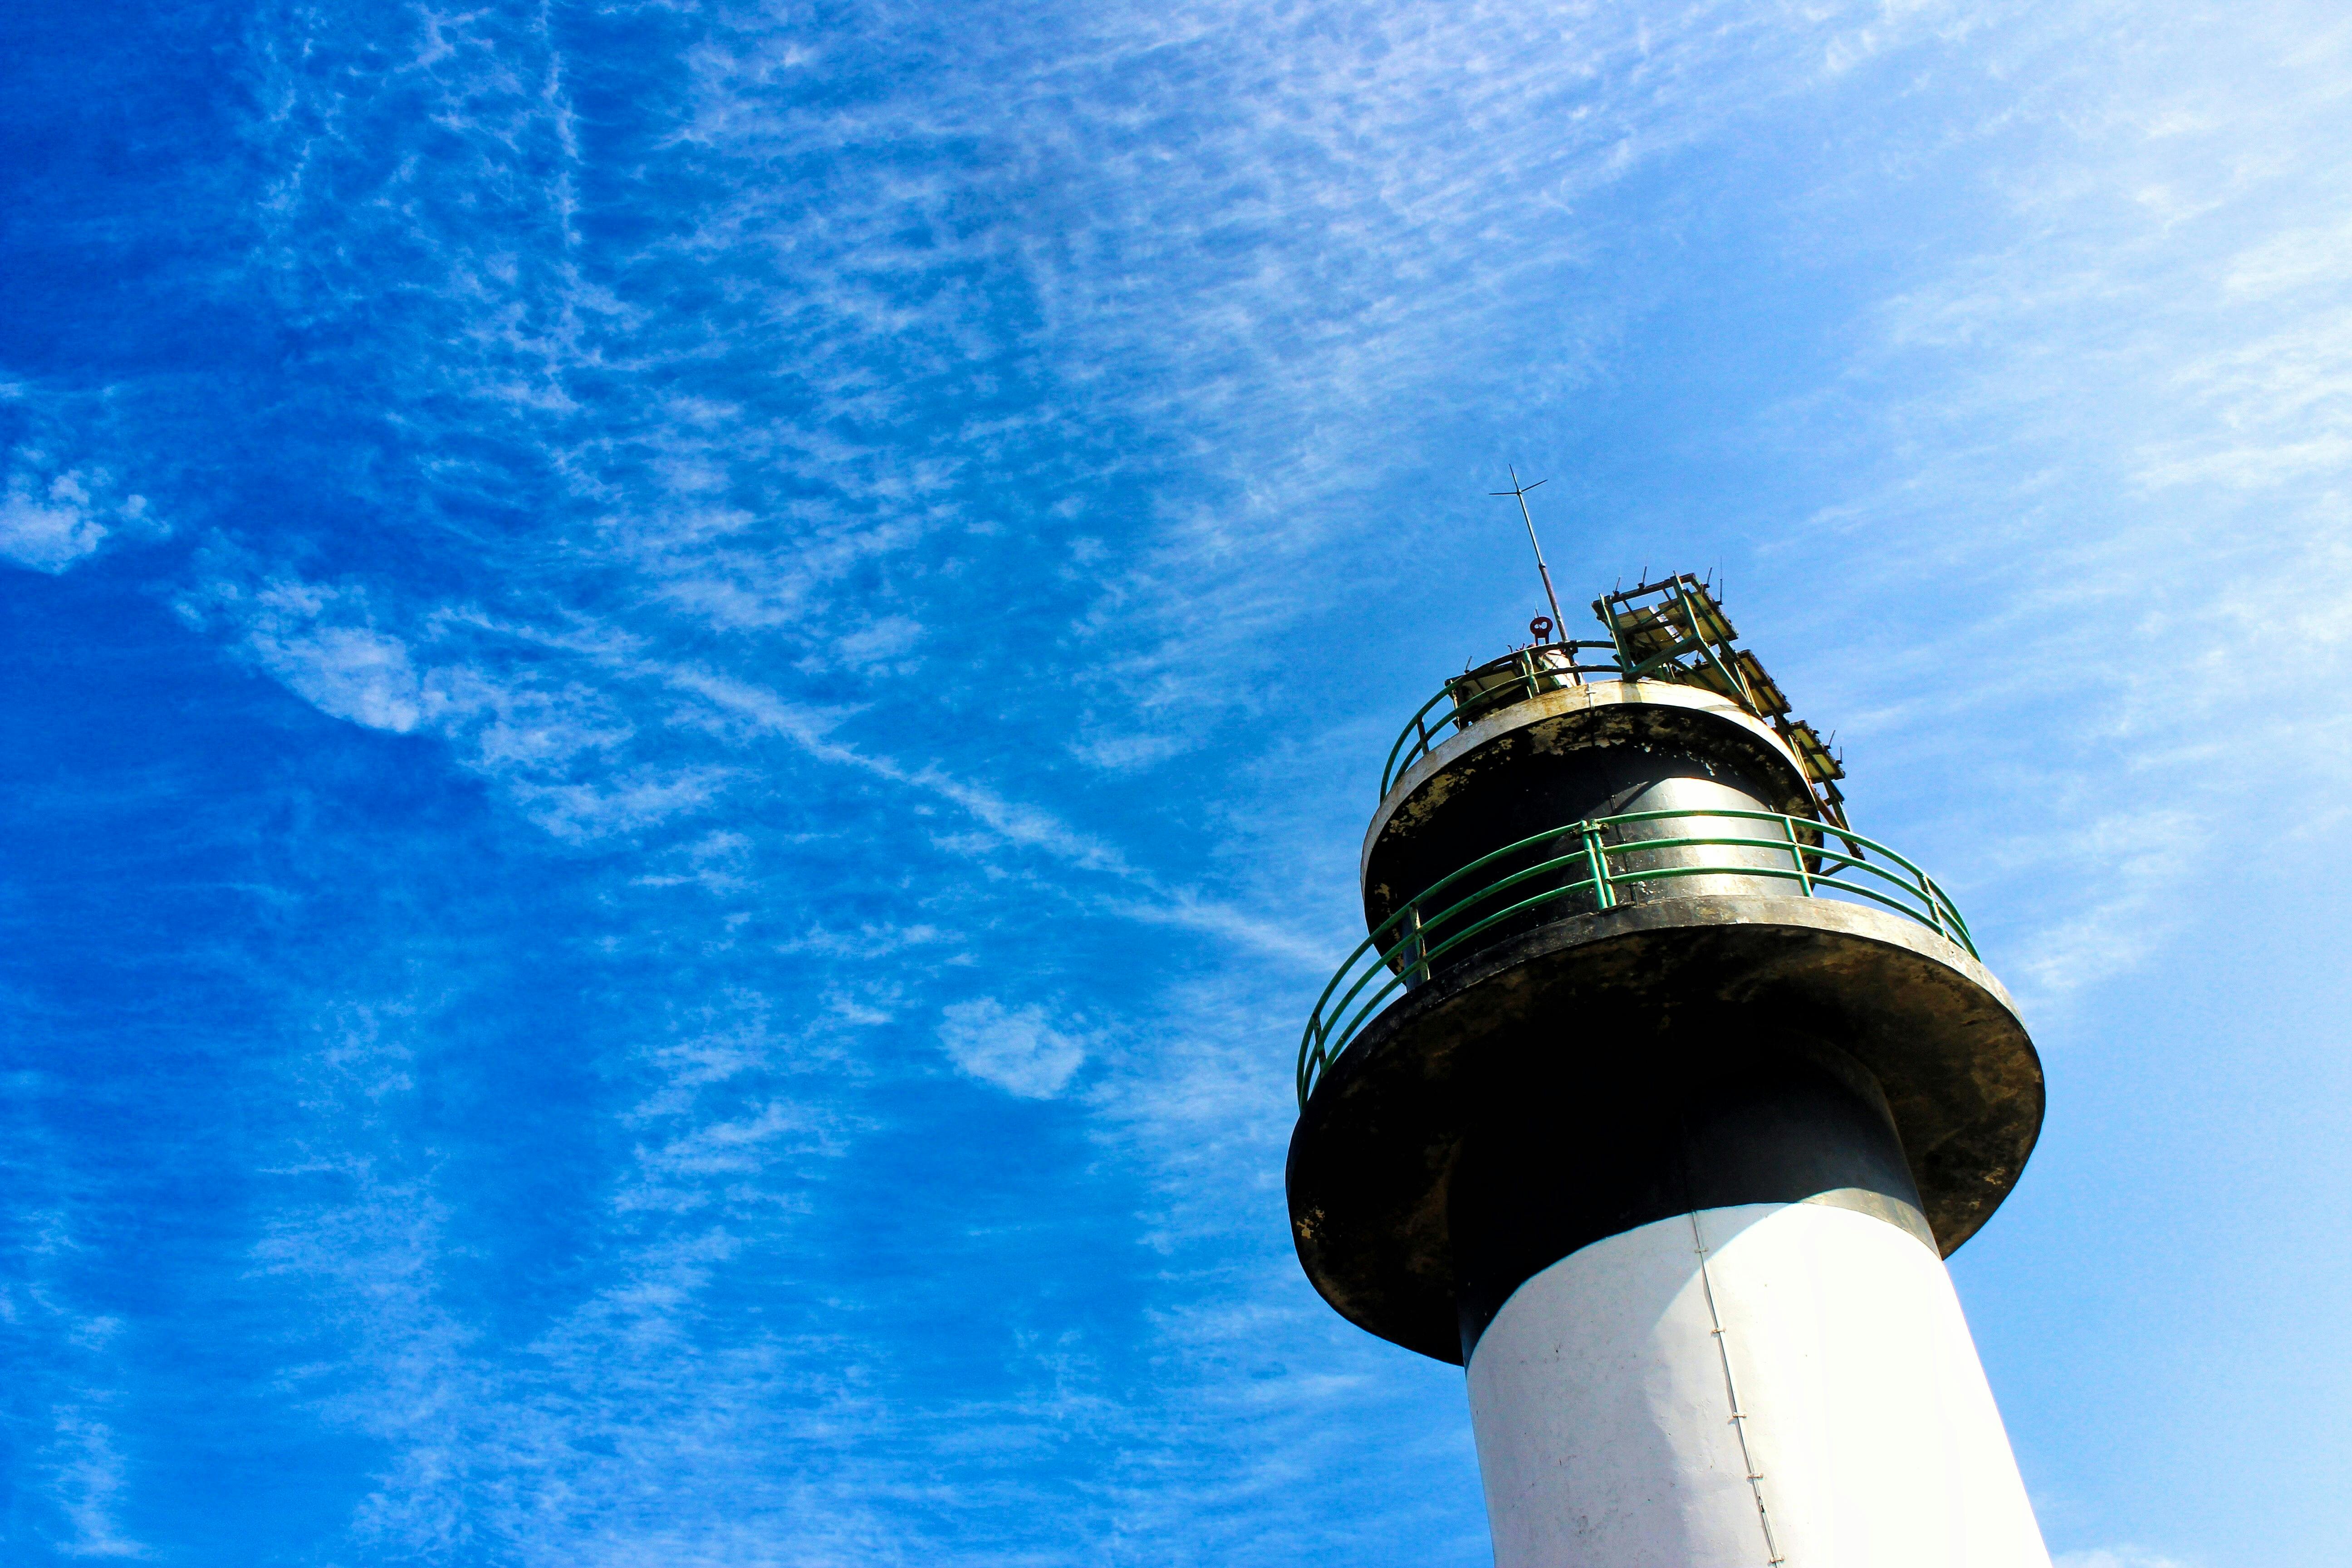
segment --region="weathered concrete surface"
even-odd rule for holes
[[[1727,700],[1699,688],[1644,680],[1600,681],[1567,688],[1499,709],[1429,752],[1393,783],[1368,826],[1360,858],[1360,879],[1369,888],[1375,848],[1391,830],[1408,837],[1444,810],[1452,797],[1478,780],[1529,757],[1599,759],[1597,754],[1613,750],[1710,759],[1748,782],[1766,808],[1810,816],[1813,809],[1811,792],[1796,757],[1769,728]],[[1570,810],[1528,831],[1591,814]],[[1395,896],[1411,897],[1419,888],[1402,888]],[[1547,767],[1547,776],[1565,771]]]
[[[1547,926],[1404,996],[1375,1019],[1318,1083],[1293,1133],[1287,1179],[1295,1242],[1306,1273],[1337,1310],[1370,1331],[1440,1360],[1462,1359],[1447,1212],[1448,1185],[1465,1128],[1477,1104],[1538,1078],[1556,1079],[1561,1060],[1612,1063],[1634,1053],[1686,1058],[1703,1072],[1710,1052],[1767,1038],[1816,1039],[1852,1057],[1882,1085],[1938,1248],[1948,1256],[1980,1226],[2015,1184],[2041,1127],[2044,1089],[2038,1056],[2000,983],[1956,945],[1901,916],[1825,900],[1714,896],[1657,902],[1572,917]]]
[[[1793,756],[1765,726],[1714,694],[1655,682],[1605,682],[1554,692],[1514,705],[1475,726],[1415,766],[1384,803],[1366,842],[1360,870],[1368,928],[1376,928],[1401,906],[1458,869],[1507,845],[1581,820],[1681,805],[1811,815],[1812,797]],[[1679,826],[1659,824],[1660,833],[1725,834],[1743,828],[1737,819],[1697,820]],[[1636,883],[1626,893],[1632,902],[1701,890]],[[1743,888],[1721,884],[1712,891],[1782,892],[1768,879]],[[1706,858],[1733,866],[1753,852],[1718,848]],[[1531,850],[1525,859],[1492,868],[1496,878],[1545,858]],[[1755,837],[1778,837],[1775,824],[1746,824]],[[1581,873],[1565,869],[1548,880],[1565,887]],[[1521,898],[1545,885],[1532,881],[1518,889]]]

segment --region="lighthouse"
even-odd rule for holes
[[[1532,643],[1450,680],[1406,725],[1385,764],[1360,866],[1368,937],[1323,992],[1303,1037],[1286,1188],[1297,1257],[1317,1290],[1349,1321],[1408,1350],[1463,1366],[1497,1568],[2048,1568],[2049,1559],[1944,1260],[1981,1227],[2018,1181],[2043,1115],[2043,1075],[2012,1001],[1979,958],[1962,913],[1927,871],[1847,822],[1838,759],[1739,640],[1711,584],[1680,574],[1597,599],[1598,637],[1570,641],[1538,616]]]

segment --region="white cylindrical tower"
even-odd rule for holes
[[[1676,577],[1597,604],[1612,641],[1528,649],[1454,681],[1401,739],[1362,858],[1370,938],[1325,993],[1304,1045],[1287,1187],[1300,1261],[1327,1300],[1364,1328],[1423,1353],[1464,1363],[1498,1568],[1689,1568],[1744,1563],[1822,1568],[2047,1568],[2048,1557],[1942,1258],[1982,1225],[2019,1177],[2042,1115],[2040,1063],[2004,992],[1976,959],[1964,921],[1925,872],[1845,825],[1828,752],[1787,708],[1700,583]]]

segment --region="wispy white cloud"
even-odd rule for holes
[[[58,1545],[63,1553],[71,1557],[139,1559],[154,1555],[149,1547],[125,1534],[117,1514],[127,1489],[126,1469],[110,1428],[82,1409],[58,1412],[54,1441],[49,1446],[56,1490],[73,1533]]]
[[[87,463],[63,465],[54,452],[38,446],[19,446],[11,455],[5,481],[0,481],[0,559],[36,571],[59,574],[96,553],[110,538],[153,539],[167,531],[142,494],[125,492],[111,469]],[[0,387],[0,406],[19,399],[7,397],[8,388]]]
[[[99,549],[117,524],[140,522],[145,510],[144,498],[133,495],[114,505],[105,505],[97,496],[111,487],[111,476],[101,470],[73,469],[44,477],[22,451],[0,497],[0,556],[26,567],[53,574],[62,572]]]
[[[93,1249],[76,1235],[68,1207],[62,1205],[14,1206],[0,1220],[8,1237],[8,1268],[0,1280],[0,1328],[19,1370],[11,1404],[12,1424],[21,1436],[24,1491],[31,1506],[23,1522],[50,1549],[66,1557],[138,1559],[154,1554],[125,1522],[126,1509],[137,1500],[131,1468],[115,1428],[123,1402],[122,1318],[88,1305],[70,1273]],[[47,1140],[20,1124],[13,1130],[25,1147],[37,1147]],[[17,1183],[19,1205],[30,1184]]]
[[[1054,1026],[1043,1006],[1034,1004],[1010,1009],[992,996],[950,1005],[943,1010],[938,1034],[943,1049],[960,1070],[1021,1098],[1050,1099],[1060,1093],[1087,1057],[1085,1036]]]

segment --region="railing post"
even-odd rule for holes
[[[1811,875],[1806,866],[1803,846],[1798,836],[1794,817],[1784,814],[1781,818],[1792,847],[1792,856],[1803,896],[1814,896]]]
[[[1606,861],[1606,855],[1599,826],[1588,820],[1582,826],[1582,837],[1588,862],[1593,879],[1597,910],[1605,910],[1614,907],[1613,891]]]
[[[1917,871],[1916,875],[1923,902],[1926,906],[1931,924],[1939,935],[1950,936],[1945,928],[1940,905],[1924,871]]]

